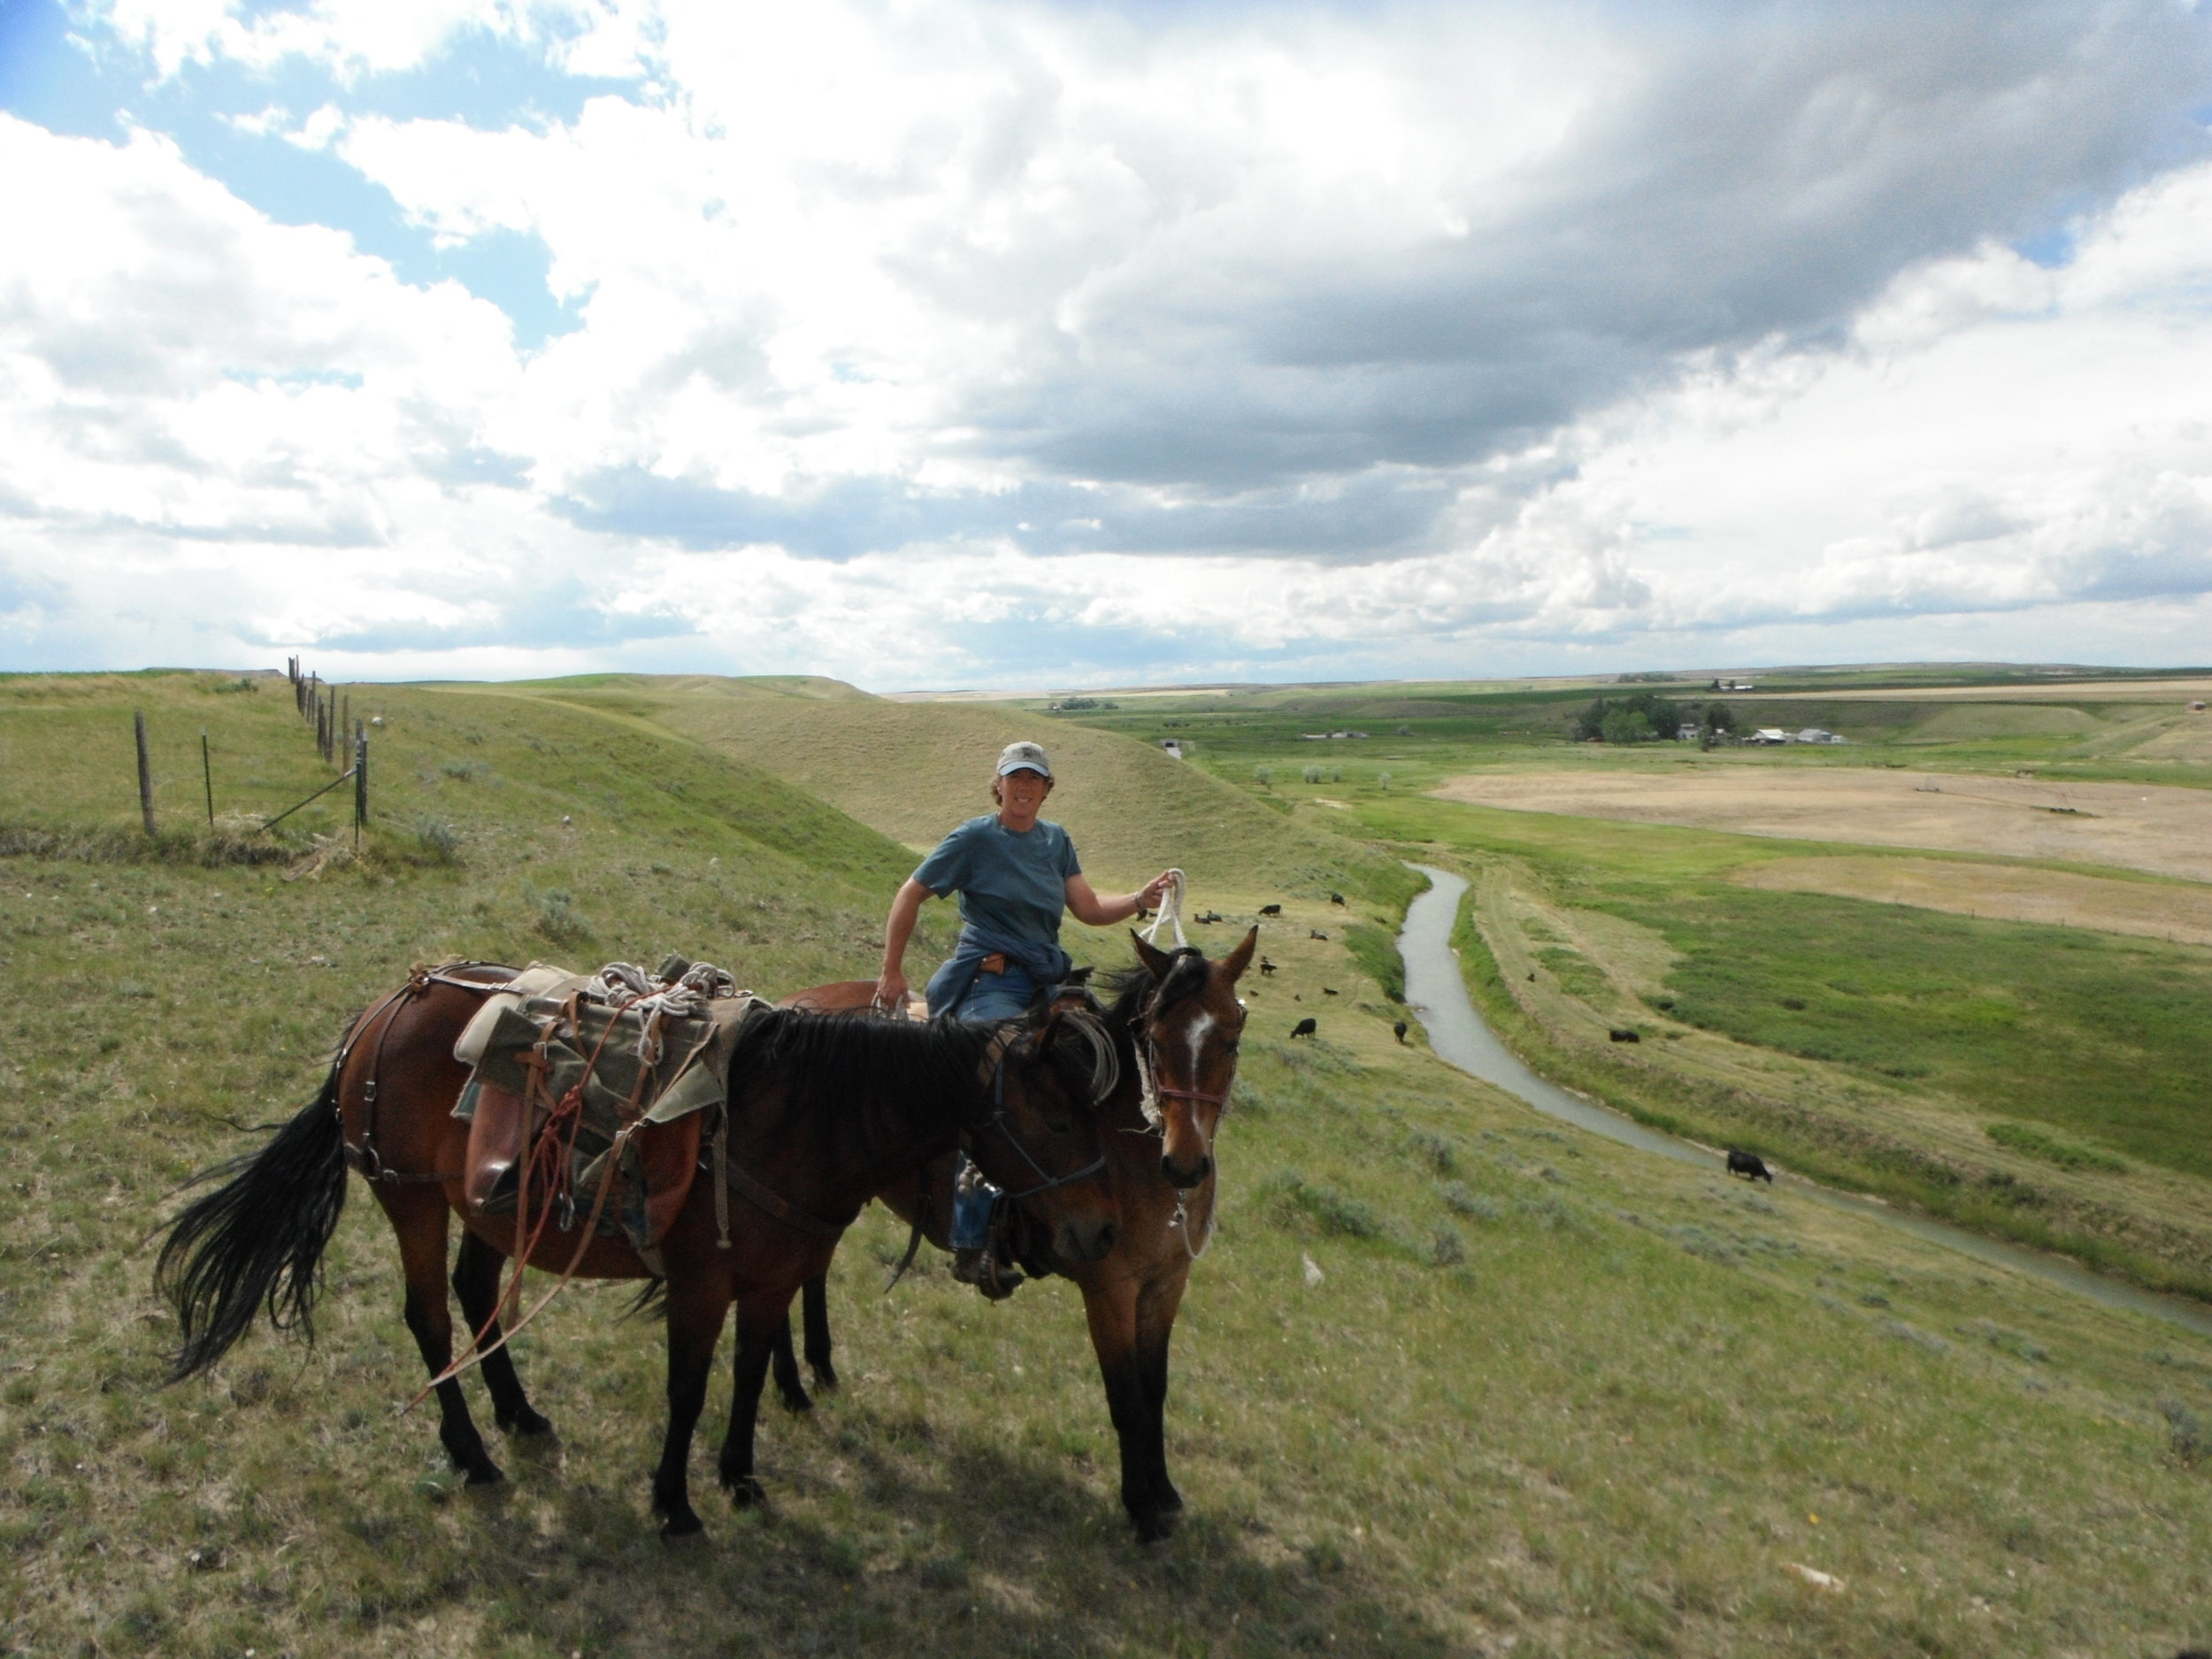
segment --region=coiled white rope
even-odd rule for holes
[[[1146,942],[1158,948],[1160,932],[1164,926],[1171,929],[1175,949],[1181,949],[1188,946],[1180,917],[1187,884],[1185,873],[1179,868],[1171,868],[1167,872],[1171,879],[1170,887],[1164,896],[1160,910],[1143,934]]]

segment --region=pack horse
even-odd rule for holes
[[[1104,1037],[1094,1016],[1055,1003],[1000,1025],[915,1024],[770,1009],[715,972],[664,964],[661,977],[619,965],[544,986],[496,964],[457,964],[418,970],[349,1026],[319,1095],[256,1153],[208,1173],[224,1183],[188,1205],[172,1225],[155,1272],[182,1326],[175,1379],[212,1367],[263,1311],[311,1340],[321,1257],[342,1215],[350,1165],[363,1175],[395,1232],[405,1284],[404,1313],[439,1402],[441,1442],[472,1485],[501,1479],[461,1391],[460,1371],[479,1363],[500,1429],[516,1436],[549,1433],[505,1348],[526,1263],[562,1277],[665,1281],[668,1419],[651,1494],[669,1536],[702,1530],[688,1494],[687,1460],[719,1334],[734,1302],[738,1330],[731,1418],[717,1464],[719,1482],[742,1505],[762,1495],[753,1468],[757,1405],[796,1292],[826,1268],[841,1234],[871,1197],[957,1148],[1041,1221],[1056,1259],[1076,1263],[1110,1257],[1122,1235],[1101,1126]],[[464,1229],[451,1280],[472,1337],[457,1363],[446,1285],[450,1225]],[[456,1056],[467,1035],[484,1048],[475,1068]],[[503,1293],[502,1261],[517,1263]]]

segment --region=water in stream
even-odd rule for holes
[[[1539,1111],[1648,1153],[1721,1171],[1722,1155],[1646,1125],[1545,1080],[1514,1056],[1480,1018],[1471,1002],[1450,940],[1466,880],[1441,869],[1414,864],[1432,884],[1409,909],[1398,944],[1405,968],[1407,1001],[1421,1014],[1433,1050],[1447,1062],[1522,1099]],[[2157,1294],[2098,1275],[2064,1258],[2013,1246],[1862,1197],[1793,1178],[1787,1182],[1791,1192],[1901,1230],[1989,1264],[2011,1269],[2110,1306],[2142,1313],[2212,1336],[2212,1310],[2184,1299]]]

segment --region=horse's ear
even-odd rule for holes
[[[1228,981],[1233,984],[1248,969],[1255,954],[1259,931],[1256,924],[1248,932],[1244,941],[1222,960],[1219,965],[1225,972]]]
[[[1141,961],[1156,981],[1164,979],[1169,971],[1172,959],[1169,955],[1157,949],[1132,928],[1131,936]]]

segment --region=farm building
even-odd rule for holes
[[[1757,728],[1747,741],[1755,744],[1770,745],[1780,745],[1790,741],[1788,734],[1779,728]]]
[[[1808,727],[1798,732],[1792,741],[1800,743],[1826,744],[1831,743],[1839,743],[1845,741],[1835,733],[1817,727]]]

